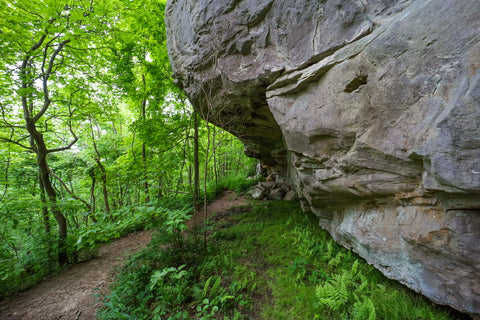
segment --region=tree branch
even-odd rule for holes
[[[28,89],[29,85],[28,84],[28,79],[27,77],[29,73],[28,68],[29,63],[31,58],[33,54],[44,42],[47,36],[47,29],[45,31],[37,42],[31,47],[29,51],[27,51],[24,58],[22,62],[20,75],[22,83],[22,89]],[[21,100],[22,98],[22,106],[25,118],[27,122],[28,122],[31,116],[31,112],[28,107],[28,101],[26,96],[22,95]]]
[[[17,3],[19,2],[15,3],[17,7],[29,14],[36,16],[42,19],[43,21],[45,18],[43,16],[36,12],[33,12],[28,10],[22,6]]]
[[[48,168],[49,173],[56,179],[57,179],[64,188],[74,199],[78,200],[87,206],[87,207],[90,211],[90,205],[88,202],[76,195],[71,191],[63,180],[50,169],[52,168]]]
[[[9,186],[9,172],[11,156],[11,152],[10,145],[8,145],[8,157],[6,163],[5,173],[5,177],[4,190],[2,196],[0,197],[0,201],[3,201],[7,193]],[[11,137],[13,136],[13,132],[12,131]]]
[[[21,126],[13,124],[8,122],[6,118],[5,111],[3,104],[0,101],[0,109],[2,114],[2,118],[3,122],[7,128],[13,128],[22,129],[26,129],[26,127],[25,126]]]
[[[49,96],[48,84],[48,80],[52,72],[52,70],[55,64],[55,60],[60,52],[62,51],[65,45],[71,41],[70,39],[65,39],[67,40],[62,41],[54,52],[50,58],[47,70],[46,71],[43,76],[43,82],[44,100],[44,104],[42,108],[33,118],[33,122],[35,122],[39,120],[47,110],[51,103]],[[48,45],[45,49],[45,53],[48,48]]]
[[[57,152],[64,151],[69,149],[78,141],[78,137],[74,137],[74,140],[66,146],[58,148],[50,149],[47,150],[47,154]]]
[[[1,137],[0,136],[0,141],[6,142],[8,143],[12,143],[21,147],[25,149],[29,150],[33,152],[36,151],[31,147],[29,147],[24,145],[19,142],[20,141],[25,139],[25,137],[16,141],[9,138]]]
[[[53,149],[49,149],[45,152],[49,153],[58,152],[70,149],[79,139],[76,135],[73,130],[72,124],[71,117],[72,116],[74,111],[73,111],[69,108],[70,117],[68,121],[69,123],[69,130],[73,137],[74,138],[72,142],[70,142],[67,146]]]
[[[42,35],[38,42],[34,44],[26,54],[26,58],[24,60],[22,65],[22,69],[26,68],[26,64],[34,51],[38,49],[43,43],[45,40],[47,36],[47,31],[46,29],[43,35],[42,33]]]

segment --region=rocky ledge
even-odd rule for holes
[[[434,301],[474,315],[480,315],[480,9],[478,1],[412,0],[365,1],[249,0],[170,0],[166,14],[169,53],[175,77],[203,117],[237,135],[245,144],[247,154],[259,158],[278,182],[293,185],[305,209],[316,213],[322,226],[341,244],[354,250],[386,275],[403,283]]]

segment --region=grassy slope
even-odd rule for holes
[[[395,282],[387,279],[355,254],[337,245],[326,232],[318,227],[316,218],[301,211],[297,203],[275,202],[253,202],[249,208],[237,208],[214,216],[206,228],[209,236],[206,252],[201,237],[192,237],[178,241],[167,249],[158,250],[163,237],[158,236],[148,249],[133,258],[120,275],[111,296],[106,299],[106,305],[99,317],[106,319],[312,319],[459,319],[452,312],[439,307]]]

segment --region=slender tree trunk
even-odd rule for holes
[[[10,143],[8,146],[8,156],[6,164],[5,173],[4,189],[2,194],[0,197],[0,201],[2,201],[5,197],[7,193],[9,186],[9,180],[8,182],[9,176],[9,172],[11,156],[11,152]],[[0,108],[2,111],[3,114],[3,108],[0,103]]]
[[[42,204],[42,216],[44,224],[45,233],[50,234],[51,232],[49,216],[48,208],[45,193],[45,189],[43,184],[43,180],[41,179],[39,174],[38,178],[40,190],[40,196]]]
[[[26,127],[30,135],[30,144],[35,152],[39,171],[39,179],[43,185],[50,207],[58,226],[58,262],[61,267],[68,263],[67,244],[67,236],[68,232],[67,225],[67,220],[59,208],[57,201],[57,194],[51,181],[47,159],[47,153],[48,153],[44,139],[42,134],[38,132],[34,120],[27,115],[29,114],[25,112]],[[22,96],[22,101],[24,104],[25,109],[26,107],[26,98]]]
[[[80,227],[78,220],[75,214],[72,214],[68,215],[67,213],[67,219],[69,216],[71,220],[75,226],[76,229],[79,229]]]
[[[212,151],[213,153],[213,162],[214,170],[215,186],[219,185],[218,184],[218,175],[217,168],[216,149],[216,145],[215,147],[216,139],[216,129],[214,125],[213,127],[212,145],[213,147]]]
[[[126,188],[125,191],[121,183],[119,183],[119,194],[117,204],[116,206],[119,207],[123,206],[123,204],[126,192]]]
[[[205,223],[208,217],[207,214],[207,188],[208,168],[208,164],[210,144],[210,127],[208,121],[208,117],[206,121],[207,131],[207,145],[205,154],[204,169],[203,189],[204,195],[203,203],[204,217],[204,221]],[[204,232],[203,238],[204,244],[204,249],[206,252],[207,246],[207,232],[205,227]]]
[[[225,153],[225,160],[226,174],[227,176],[231,176],[232,174],[232,160],[230,156],[229,158],[227,153]],[[232,140],[230,140],[230,148],[231,150],[233,146],[232,144]]]
[[[239,156],[238,155],[237,159],[235,171],[235,174],[238,174],[241,164],[241,157]]]
[[[92,167],[88,170],[92,183],[91,181],[90,194],[90,211],[89,215],[85,218],[85,224],[88,225],[88,217],[90,217],[92,221],[93,222],[97,222],[95,215],[96,211],[96,198],[95,194],[96,178],[95,171],[94,167]]]
[[[192,175],[192,168],[191,164],[189,164],[188,171],[188,179],[189,179],[188,181],[190,186],[191,186],[193,182]]]
[[[107,181],[107,177],[106,170],[101,161],[101,156],[100,154],[96,143],[94,134],[92,121],[90,120],[91,133],[92,141],[96,155],[95,156],[95,160],[101,172],[102,193],[104,201],[105,211],[108,215],[111,212],[108,195]]]
[[[163,188],[162,176],[160,175],[158,179],[158,188],[157,199],[159,200],[163,197],[162,186]]]
[[[107,177],[105,168],[101,162],[97,157],[96,161],[99,168],[101,172],[101,176],[102,192],[104,203],[105,208],[105,212],[109,215],[111,211],[110,206],[108,194],[107,181]]]
[[[125,203],[128,205],[130,205],[129,200],[128,200],[130,196],[129,186],[130,186],[129,182],[126,182],[124,186],[120,181],[119,183],[120,195],[118,203],[118,207],[122,207]]]
[[[146,160],[147,162],[146,151],[146,147],[144,143],[142,143],[142,152],[143,172],[143,177],[144,181],[143,184],[145,196],[145,201],[147,204],[150,200],[149,190],[148,177],[147,167]]]
[[[105,168],[101,162],[99,158],[97,162],[102,174],[101,178],[102,186],[102,191],[104,202],[106,214],[110,214],[111,211],[109,202],[107,184],[107,177]]]
[[[49,108],[52,102],[48,85],[49,78],[55,73],[57,68],[63,64],[57,60],[64,48],[71,40],[67,39],[58,44],[53,50],[50,42],[45,43],[47,36],[47,29],[25,54],[20,67],[20,74],[21,88],[27,92],[33,92],[34,86],[37,80],[42,81],[43,101],[37,100],[40,103],[38,112],[34,114],[35,106],[34,102],[35,98],[32,93],[20,95],[25,126],[30,138],[30,150],[35,152],[39,173],[39,179],[42,182],[51,211],[58,225],[58,260],[60,267],[68,263],[67,244],[67,221],[59,207],[57,201],[57,195],[53,185],[50,179],[51,172],[48,165],[47,158],[47,153],[56,152],[68,149],[79,139],[74,135],[70,121],[69,126],[74,139],[69,145],[61,148],[51,149],[47,149],[43,135],[37,129],[36,124]],[[32,57],[41,53],[44,58],[41,67],[42,72],[41,77],[32,76]]]
[[[146,149],[146,147],[144,141],[142,144],[142,156],[144,177],[144,181],[145,201],[147,204],[150,200],[148,178],[147,164]],[[146,108],[147,100],[145,96],[142,101],[142,118],[145,122],[146,118]],[[145,76],[146,75],[142,74],[142,80],[144,88],[144,95],[146,95],[146,81]]]
[[[200,181],[199,174],[199,144],[198,119],[198,115],[196,111],[195,110],[193,114],[194,120],[194,174],[194,183],[193,181],[194,186],[193,199],[195,208],[199,208],[199,183],[200,185],[199,179]]]
[[[96,198],[95,194],[96,178],[94,173],[92,171],[90,174],[91,181],[90,194],[90,201],[91,209],[92,213],[94,213],[96,208]]]
[[[177,193],[178,195],[178,191],[184,191],[184,175],[183,173],[186,165],[187,159],[187,148],[188,144],[186,142],[183,146],[183,151],[182,149],[183,155],[182,163],[179,174],[179,178],[177,182]],[[187,127],[185,131],[185,141],[188,142],[189,138],[189,128]],[[189,174],[189,181],[191,184],[190,175],[190,171]]]
[[[57,196],[54,188],[51,182],[48,168],[48,164],[46,160],[46,153],[39,152],[37,155],[37,161],[39,168],[40,174],[40,178],[43,184],[49,201],[50,207],[58,226],[58,261],[60,266],[64,266],[68,263],[67,244],[67,221],[65,217],[62,213],[58,206],[57,200]]]

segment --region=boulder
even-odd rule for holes
[[[260,159],[277,180],[293,185],[304,208],[318,215],[321,226],[329,231],[337,242],[352,249],[392,279],[396,279],[438,303],[449,305],[463,312],[480,316],[480,142],[480,7],[476,1],[415,0],[362,1],[252,0],[172,0],[167,4],[166,17],[169,56],[176,81],[185,91],[196,110],[205,118],[238,136],[244,142],[247,154]]]
[[[266,189],[258,185],[256,186],[255,186],[250,190],[250,194],[254,200],[260,200],[264,198],[266,193]]]
[[[273,181],[267,181],[265,182],[260,182],[258,185],[267,190],[270,189],[276,188],[277,187],[277,183]]]
[[[296,199],[296,192],[294,190],[290,190],[286,192],[283,198],[283,200],[288,201],[292,201]]]
[[[272,189],[268,192],[267,197],[270,200],[282,200],[284,195],[284,190],[281,188],[274,188],[276,189]]]

